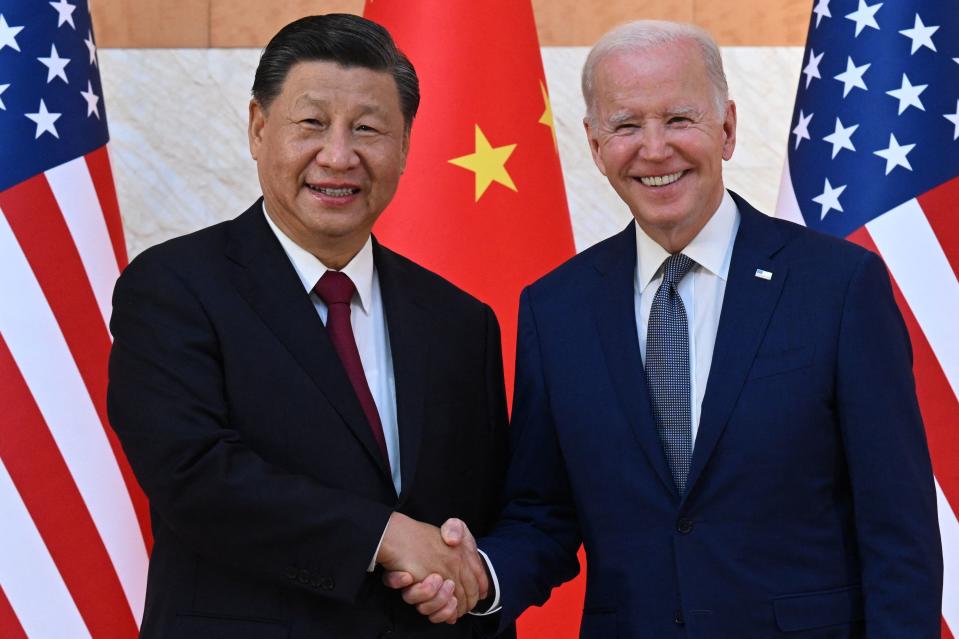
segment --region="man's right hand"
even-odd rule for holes
[[[389,587],[405,589],[402,598],[435,623],[452,623],[474,607],[479,600],[486,597],[489,585],[483,561],[477,551],[475,540],[465,524],[457,519],[446,520],[442,529],[417,521],[395,511],[391,516],[376,561],[387,570],[384,581]]]
[[[383,581],[389,587],[403,590],[402,596],[405,602],[415,606],[420,613],[428,617],[432,623],[453,623],[477,604],[474,600],[464,607],[460,604],[448,579],[445,582],[440,574],[434,573],[421,580],[417,581],[411,573],[403,571],[389,571],[384,576]],[[446,521],[440,529],[442,542],[450,548],[460,548],[479,563],[471,569],[482,572],[481,583],[487,585],[481,589],[479,600],[486,598],[488,591],[488,581],[483,561],[478,552],[475,539],[464,522],[454,518]]]

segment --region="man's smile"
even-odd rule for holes
[[[305,184],[309,189],[320,194],[332,197],[346,197],[358,193],[361,189],[354,185],[347,183],[308,183]]]
[[[675,182],[681,178],[686,172],[685,170],[666,175],[654,176],[641,176],[637,179],[644,185],[650,187],[657,187],[666,186]]]

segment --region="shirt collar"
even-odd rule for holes
[[[300,246],[276,226],[266,211],[265,202],[261,205],[267,223],[277,238],[291,262],[306,291],[311,293],[318,280],[330,269],[311,253]],[[364,313],[369,313],[372,296],[374,265],[371,237],[368,237],[362,248],[341,271],[349,277],[355,285],[361,307]]]
[[[703,228],[682,251],[698,265],[724,280],[727,279],[734,241],[739,226],[740,216],[737,206],[728,192],[724,190],[723,197],[719,206]],[[671,254],[646,234],[638,224],[634,224],[636,230],[637,252],[637,283],[641,294],[657,274],[663,263]]]

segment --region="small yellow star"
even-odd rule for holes
[[[541,80],[540,83],[541,91],[544,103],[545,109],[538,122],[550,128],[554,143],[554,148],[558,152],[558,143],[555,129],[552,109],[548,94],[544,84]]]
[[[505,163],[516,148],[516,144],[493,148],[480,128],[477,124],[475,130],[475,152],[469,155],[463,156],[449,160],[450,163],[475,173],[475,198],[477,202],[493,181],[497,182],[514,191],[517,189],[505,167]]]

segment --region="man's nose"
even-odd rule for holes
[[[649,124],[643,128],[641,144],[639,154],[642,159],[653,161],[665,159],[671,153],[671,149],[665,128],[658,124]]]
[[[353,167],[358,163],[358,159],[351,129],[347,128],[331,127],[323,137],[321,146],[316,155],[316,162],[320,165],[335,170],[345,170]]]

